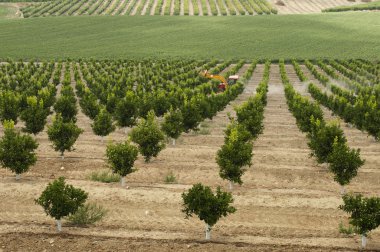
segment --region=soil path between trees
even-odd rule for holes
[[[182,211],[181,194],[193,184],[201,182],[212,187],[221,186],[226,189],[228,184],[219,177],[214,155],[223,143],[224,131],[228,123],[227,112],[233,113],[233,107],[245,101],[255,93],[255,89],[262,78],[264,66],[259,64],[241,95],[210,121],[205,121],[202,127],[208,126],[209,134],[183,134],[174,146],[169,145],[150,163],[145,163],[141,157],[136,161],[137,171],[125,178],[129,189],[121,188],[119,183],[106,184],[88,180],[89,173],[107,168],[104,155],[107,142],[111,140],[121,141],[126,138],[122,131],[116,131],[102,144],[99,138],[92,133],[90,118],[78,113],[78,126],[85,130],[75,145],[76,151],[65,154],[65,160],[61,163],[59,154],[52,149],[46,135],[46,130],[38,137],[39,147],[37,164],[17,182],[9,171],[0,168],[0,248],[5,251],[13,250],[50,251],[60,249],[74,251],[130,249],[141,251],[252,251],[252,249],[266,251],[356,251],[359,247],[359,237],[350,237],[339,234],[338,227],[341,221],[345,222],[347,216],[337,207],[342,203],[338,187],[326,167],[317,164],[309,155],[306,136],[299,131],[294,118],[288,110],[280,77],[278,65],[271,65],[268,98],[268,104],[265,109],[264,131],[254,143],[252,165],[243,177],[244,185],[235,187],[233,193],[237,212],[219,221],[212,230],[212,242],[204,243],[204,224],[196,218],[186,219]],[[88,228],[73,227],[64,222],[62,235],[56,234],[54,221],[45,215],[42,208],[33,202],[38,197],[47,184],[60,176],[65,176],[68,182],[89,192],[89,201],[96,202],[108,209],[108,216],[101,222]],[[362,153],[369,161],[347,190],[358,192],[379,192],[379,172],[370,170],[379,167],[375,159],[371,160],[371,148],[363,146]],[[378,249],[380,245],[380,230],[374,230],[368,244],[368,249]],[[171,172],[176,176],[177,184],[164,184],[165,177]],[[361,135],[357,144],[366,145]],[[239,72],[240,76],[249,65],[245,65]]]

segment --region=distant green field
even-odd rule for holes
[[[355,5],[349,6],[342,6],[326,9],[322,11],[326,12],[337,12],[350,11],[354,11],[373,10],[380,10],[380,1],[375,1],[377,2],[372,2],[368,3]]]
[[[69,17],[42,18],[23,20],[0,20],[0,57],[49,59],[56,58],[131,58],[154,57],[186,57],[206,59],[213,58],[223,59],[282,58],[307,58],[311,59],[321,57],[341,59],[356,58],[379,59],[380,51],[380,13],[350,13],[303,15],[236,17],[168,17],[151,16],[147,17],[133,16]]]

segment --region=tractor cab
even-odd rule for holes
[[[218,84],[218,89],[220,92],[224,92],[229,85],[233,85],[236,84],[236,83],[239,78],[239,76],[237,75],[233,75],[229,76],[228,80],[225,79],[224,76],[219,75],[209,74],[207,70],[205,70],[201,72],[200,75],[206,78],[212,79],[216,79],[220,81],[219,86]]]
[[[229,75],[228,81],[228,85],[232,85],[236,84],[237,80],[238,82],[239,76],[237,75],[231,75],[230,77]]]
[[[223,82],[221,82],[218,86],[219,91],[223,92],[228,86],[236,84],[236,83],[239,78],[239,76],[237,75],[233,75],[229,76],[229,77],[227,81],[227,83]]]

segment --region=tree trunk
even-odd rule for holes
[[[64,152],[62,152],[61,155],[61,160],[64,160]]]
[[[21,178],[21,174],[18,174],[17,172],[16,176],[16,180],[20,180]]]
[[[233,189],[233,182],[231,181],[229,181],[229,190],[232,191]]]
[[[210,240],[211,236],[211,228],[207,223],[206,225],[206,235],[205,239],[208,240]]]
[[[125,177],[122,176],[120,180],[122,188],[123,187],[125,187]]]
[[[127,135],[128,132],[127,131],[128,128],[126,126],[124,129],[124,133]]]
[[[101,143],[105,142],[104,141],[104,137],[102,135],[101,137]]]
[[[345,188],[342,184],[341,189],[341,195],[344,195],[346,193]]]
[[[57,220],[56,219],[57,227],[58,232],[61,232],[62,231],[62,227],[61,220]]]
[[[173,138],[172,140],[172,144],[174,147],[176,143],[176,139]]]
[[[362,245],[361,243],[363,249],[364,247],[365,249],[367,242],[367,238],[363,233],[361,239]]]

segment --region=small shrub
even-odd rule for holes
[[[169,184],[173,184],[177,182],[176,177],[173,173],[174,172],[170,172],[165,178],[165,183]]]
[[[138,155],[138,149],[127,140],[123,143],[113,144],[112,143],[108,145],[106,151],[107,161],[111,168],[113,172],[119,174],[121,179],[120,180],[122,188],[125,186],[125,176],[136,171],[137,170],[133,167]]]
[[[91,173],[89,177],[91,181],[97,181],[105,183],[119,182],[120,180],[120,175],[118,174],[113,173],[108,170],[104,170],[102,171],[96,171]]]
[[[83,206],[89,194],[79,188],[76,188],[71,185],[66,184],[64,177],[60,177],[47,185],[46,189],[42,193],[38,199],[35,199],[35,203],[43,207],[46,214],[50,216],[56,220],[57,224],[57,228],[60,233],[61,231],[61,219],[67,216],[74,214],[79,208]]]
[[[180,135],[184,129],[182,112],[179,110],[174,110],[171,108],[169,112],[164,115],[164,120],[161,126],[162,131],[169,137],[171,137],[173,141],[173,145],[175,145],[175,141]]]
[[[139,151],[145,158],[145,162],[149,162],[152,157],[157,157],[161,150],[166,146],[164,142],[165,136],[158,124],[153,110],[148,112],[147,119],[142,119],[135,128],[133,128],[130,134],[131,140],[137,144]]]
[[[366,248],[367,238],[370,231],[375,229],[380,226],[380,198],[376,197],[371,197],[367,198],[360,194],[356,195],[352,194],[347,194],[343,196],[344,204],[338,207],[342,210],[351,215],[349,218],[349,224],[353,226],[356,232],[362,236],[362,248]]]
[[[197,183],[190,189],[182,194],[183,202],[183,207],[182,211],[187,216],[184,218],[188,218],[194,215],[198,215],[199,219],[204,221],[206,225],[206,240],[209,240],[211,237],[211,230],[213,226],[217,223],[219,219],[235,212],[237,209],[230,205],[233,203],[233,198],[231,193],[226,192],[222,191],[220,187],[217,187],[215,194],[210,187]]]
[[[4,129],[4,134],[2,138],[0,138],[0,163],[2,167],[9,169],[16,174],[17,181],[20,177],[20,174],[28,171],[31,166],[35,164],[37,160],[37,156],[35,152],[39,144],[29,135],[23,135],[19,132],[14,129],[14,122],[5,120],[3,125]]]
[[[350,225],[349,224],[346,228],[346,226],[344,226],[343,222],[340,222],[339,227],[339,233],[348,235],[352,235],[356,233],[357,233],[357,232],[354,226]]]
[[[63,160],[65,151],[70,151],[74,150],[73,146],[76,141],[81,133],[84,131],[78,127],[73,121],[68,122],[64,122],[63,117],[58,113],[53,120],[53,123],[49,126],[47,131],[49,140],[53,143],[53,147],[55,151],[59,151]]]
[[[208,122],[202,122],[201,124],[200,122],[200,127],[203,128],[209,128],[210,126]]]
[[[201,128],[199,132],[199,134],[204,135],[209,135],[210,134],[210,130],[207,128]]]
[[[101,220],[106,216],[107,212],[107,210],[102,206],[95,203],[86,203],[86,204],[79,208],[78,209],[74,214],[70,215],[67,219],[70,223],[74,225],[85,226],[91,224],[93,224]]]

